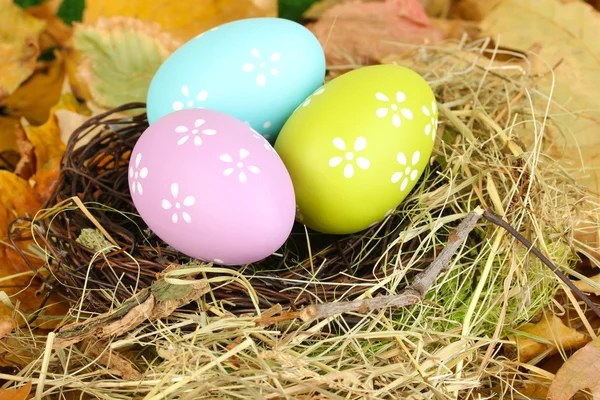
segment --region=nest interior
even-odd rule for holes
[[[560,286],[555,276],[523,247],[491,223],[481,221],[422,302],[409,308],[379,310],[369,313],[352,313],[317,322],[286,321],[264,329],[252,319],[275,307],[292,311],[310,304],[322,304],[398,293],[441,252],[455,226],[477,205],[494,209],[569,274],[579,259],[580,244],[575,238],[576,222],[597,205],[557,162],[544,154],[542,145],[547,115],[536,105],[546,99],[534,87],[535,78],[527,72],[527,60],[515,53],[509,61],[497,61],[498,50],[488,50],[489,39],[468,44],[450,42],[445,46],[407,50],[400,59],[389,60],[415,69],[430,82],[440,106],[440,124],[429,168],[403,203],[383,221],[356,235],[335,236],[312,232],[297,224],[286,244],[275,254],[260,262],[244,266],[215,269],[208,264],[202,277],[212,283],[210,293],[170,317],[163,325],[149,323],[136,332],[140,336],[115,341],[110,349],[129,352],[130,360],[146,377],[131,384],[112,385],[106,368],[95,369],[84,349],[74,350],[71,361],[82,368],[69,376],[64,365],[53,363],[53,382],[46,381],[48,394],[78,390],[94,394],[111,386],[111,399],[143,394],[150,398],[193,398],[201,392],[208,397],[291,398],[298,395],[310,398],[375,398],[422,397],[454,398],[458,390],[467,397],[512,391],[517,376],[525,383],[542,379],[533,372],[521,370],[499,350],[502,339],[521,323],[534,320],[549,307]],[[31,254],[43,254],[51,272],[45,283],[75,305],[78,313],[106,312],[154,282],[167,267],[193,261],[168,246],[147,229],[130,199],[127,174],[129,157],[136,140],[147,127],[143,104],[136,102],[94,117],[77,129],[68,143],[60,178],[50,199],[35,217],[12,225],[10,234],[15,245],[33,238],[39,251],[21,253],[32,266]],[[16,338],[34,348],[41,345],[25,334]],[[40,366],[33,361],[31,375]]]

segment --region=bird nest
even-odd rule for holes
[[[430,164],[411,193],[396,210],[380,222],[354,235],[324,235],[297,224],[282,248],[268,258],[254,264],[223,267],[193,260],[170,247],[150,231],[137,213],[128,190],[128,162],[134,144],[148,126],[143,103],[129,104],[91,118],[73,133],[67,146],[58,183],[43,209],[31,219],[13,222],[10,233],[14,246],[33,240],[36,251],[24,248],[21,254],[34,269],[34,256],[43,257],[51,274],[43,277],[48,288],[72,302],[77,316],[109,312],[134,298],[176,269],[186,268],[210,287],[199,298],[185,303],[163,323],[141,322],[135,333],[109,346],[114,350],[124,350],[136,373],[111,365],[126,380],[115,383],[105,370],[91,369],[90,364],[108,362],[81,348],[72,356],[70,369],[53,360],[53,380],[46,380],[47,394],[60,390],[87,391],[91,394],[110,388],[111,396],[159,398],[195,395],[261,398],[320,395],[326,398],[362,398],[367,392],[378,398],[419,397],[431,390],[444,398],[458,392],[485,396],[510,390],[520,372],[491,358],[498,351],[497,343],[522,323],[534,320],[549,307],[561,284],[554,274],[515,239],[486,219],[479,220],[466,234],[423,299],[406,307],[356,307],[343,312],[330,311],[325,319],[297,318],[295,312],[316,305],[333,309],[351,301],[393,296],[411,287],[454,239],[457,225],[478,206],[495,211],[567,273],[579,262],[576,220],[595,207],[595,203],[553,159],[543,153],[541,144],[547,115],[530,100],[536,98],[535,77],[527,73],[526,58],[517,54],[510,61],[496,61],[500,51],[489,49],[489,39],[471,43],[409,49],[393,61],[413,68],[429,82],[439,103],[440,124]],[[23,333],[19,340],[32,347],[30,335]],[[173,285],[183,283],[178,274],[169,281]],[[524,374],[523,382],[535,377]],[[66,373],[78,368],[78,374]]]

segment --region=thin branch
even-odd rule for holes
[[[558,268],[524,237],[498,215],[489,209],[486,209],[483,215],[487,220],[504,229],[513,236],[535,254],[544,264],[550,268],[554,274],[574,292],[579,298],[585,302],[596,315],[600,316],[600,309],[593,301],[574,285],[572,281],[563,274]]]
[[[321,319],[344,313],[357,311],[363,313],[388,307],[406,307],[420,302],[433,285],[440,273],[446,269],[452,257],[464,242],[469,234],[475,227],[477,222],[484,212],[478,207],[467,215],[454,232],[450,234],[448,243],[436,259],[422,272],[418,274],[413,283],[396,295],[378,297],[354,301],[327,303],[307,306],[299,315],[303,321],[310,321],[316,319]]]

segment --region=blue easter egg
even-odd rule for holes
[[[226,113],[246,123],[273,143],[283,125],[296,108],[312,93],[323,84],[326,69],[324,52],[317,38],[305,27],[295,22],[279,18],[250,18],[223,24],[192,39],[179,48],[165,60],[152,79],[147,96],[147,116],[150,124],[169,113],[186,108],[206,108]]]

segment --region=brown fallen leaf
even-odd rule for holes
[[[478,24],[474,22],[458,19],[431,18],[432,25],[439,30],[445,39],[454,39],[461,40],[464,34],[470,40],[474,40],[480,37],[481,30]]]
[[[18,326],[18,322],[12,318],[6,317],[0,317],[0,340]]]
[[[559,370],[550,386],[547,396],[548,400],[567,400],[571,398],[580,390],[589,389],[593,396],[593,400],[600,400],[600,336],[574,353]]]
[[[578,184],[588,188],[594,194],[600,194],[600,109],[598,105],[598,95],[600,88],[600,14],[589,5],[582,1],[565,3],[555,0],[502,0],[481,23],[482,34],[498,38],[501,45],[524,51],[537,46],[541,49],[534,54],[529,53],[532,73],[547,74],[539,83],[539,90],[546,94],[552,93],[553,103],[550,108],[551,120],[544,133],[542,144],[542,151],[557,160],[576,180]],[[600,258],[600,254],[597,250],[600,246],[600,211],[596,207],[589,209],[578,208],[574,220],[579,222],[575,236],[581,243],[579,251]],[[532,97],[538,117],[544,115],[548,100],[535,92]],[[533,130],[527,130],[530,136],[520,137],[530,147],[534,144]],[[547,73],[555,65],[554,75]]]
[[[22,368],[39,359],[44,349],[39,347],[29,346],[23,345],[23,342],[17,339],[13,335],[0,340],[0,367]]]
[[[32,382],[27,382],[26,384],[18,388],[10,389],[0,389],[0,400],[24,400],[28,399],[30,393],[32,388]]]
[[[19,7],[11,0],[0,0],[0,43],[0,101],[9,96],[33,73],[39,53],[38,37],[45,27],[45,23],[29,15]]]
[[[574,284],[577,288],[586,293],[592,293],[598,296],[600,296],[600,289],[597,288],[582,280],[578,280],[580,281],[575,281]],[[600,274],[595,275],[589,278],[591,280],[595,283],[600,287]]]
[[[526,362],[549,350],[548,356],[558,353],[559,349],[571,350],[580,348],[591,340],[589,336],[581,333],[576,330],[565,325],[561,319],[552,314],[544,317],[541,321],[535,324],[528,323],[520,327],[517,334],[509,336],[509,340],[516,342],[516,348],[506,345],[507,353],[512,354],[522,362]]]
[[[451,18],[469,21],[482,21],[497,5],[504,0],[454,0],[450,7],[449,15]]]
[[[97,341],[91,340],[84,348],[84,352],[90,356],[90,357],[97,358],[97,362],[107,367],[114,374],[120,376],[127,381],[140,381],[142,377],[141,373],[136,368],[134,364],[129,360],[116,351],[111,350],[107,342],[105,341]]]
[[[133,17],[145,22],[158,22],[164,30],[172,34],[180,40],[186,41],[209,29],[224,23],[244,18],[268,16],[277,16],[277,1],[273,0],[181,0],[174,5],[173,1],[165,0],[146,1],[142,0],[131,0],[126,2],[99,0],[87,0],[82,24],[90,25],[96,23],[100,17],[110,17],[114,16]]]
[[[403,49],[395,43],[414,44],[435,43],[443,38],[442,33],[432,25],[430,21],[418,0],[388,0],[384,2],[368,2],[356,0],[349,2],[345,2],[327,9],[318,21],[307,25],[319,40],[325,51],[328,66],[336,66],[353,64],[366,65],[379,63],[380,59],[388,54],[397,53]]]

